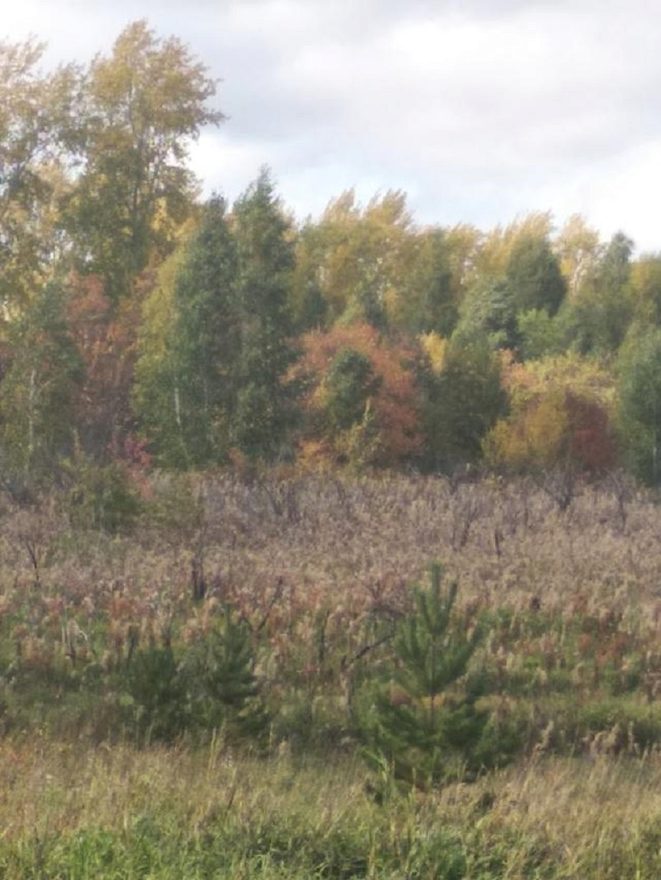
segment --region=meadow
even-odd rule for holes
[[[203,877],[582,878],[656,880],[661,874],[661,597],[658,579],[660,520],[657,499],[616,476],[598,486],[574,485],[569,506],[558,503],[557,486],[468,475],[454,480],[409,475],[365,476],[236,472],[198,477],[153,476],[143,488],[140,510],[86,495],[54,492],[30,507],[4,499],[0,545],[0,873],[6,878]],[[467,677],[480,683],[483,704],[491,716],[487,759],[481,771],[437,786],[404,785],[363,760],[375,694],[388,686],[394,631],[412,612],[412,584],[425,585],[430,561],[441,561],[447,582],[458,580],[457,621],[482,620],[485,632]]]

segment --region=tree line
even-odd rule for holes
[[[280,199],[268,169],[231,205],[219,194],[203,202],[187,161],[189,146],[204,126],[220,124],[224,117],[214,104],[217,82],[179,39],[160,37],[142,20],[125,27],[108,55],[98,55],[88,66],[66,65],[45,74],[39,67],[44,47],[34,41],[0,47],[0,476],[6,486],[30,486],[54,480],[73,461],[201,470],[239,462],[287,462],[303,467],[395,467],[450,473],[476,463],[507,471],[594,476],[625,466],[650,485],[661,479],[661,254],[635,255],[633,242],[620,232],[606,242],[578,215],[556,230],[549,213],[534,213],[486,232],[467,224],[443,227],[416,224],[402,191],[383,192],[362,206],[351,189],[332,201],[320,217],[297,222]]]

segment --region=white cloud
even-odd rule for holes
[[[552,210],[559,219],[578,209],[607,234],[621,226],[645,248],[661,247],[655,206],[661,195],[661,120],[657,97],[661,89],[661,19],[654,15],[655,0],[407,0],[191,0],[186,6],[172,0],[117,0],[113,3],[76,0],[25,0],[4,10],[2,28],[11,40],[33,32],[51,42],[50,59],[88,58],[109,46],[126,22],[144,16],[161,34],[177,33],[223,82],[218,102],[231,118],[219,132],[207,132],[193,150],[194,168],[205,181],[205,190],[220,189],[232,198],[251,181],[263,163],[272,165],[284,198],[300,214],[319,211],[328,200],[352,184],[365,199],[373,189],[405,188],[422,221],[491,223],[506,222],[525,210]]]

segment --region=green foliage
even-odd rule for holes
[[[642,327],[653,325],[657,326],[661,325],[661,255],[657,254],[644,255],[632,265],[631,286],[635,317],[636,322]]]
[[[210,734],[221,727],[225,733],[239,732],[243,735],[257,735],[263,732],[267,722],[267,716],[258,697],[258,686],[254,671],[254,654],[249,631],[245,624],[235,619],[228,607],[219,625],[215,626],[196,643],[179,651],[177,656],[170,644],[141,648],[130,659],[126,673],[127,708],[140,736],[150,740],[172,741],[187,731]]]
[[[411,274],[411,289],[406,302],[401,304],[400,308],[407,316],[406,327],[417,332],[427,333],[434,332],[445,338],[451,335],[458,321],[458,299],[455,279],[451,265],[451,250],[448,238],[443,230],[436,229],[424,234],[419,249],[418,258]]]
[[[459,321],[453,335],[453,340],[459,345],[483,345],[486,341],[491,348],[500,348],[517,349],[520,341],[518,336],[516,298],[512,288],[506,279],[494,279],[485,277],[478,280],[467,293],[461,305]]]
[[[363,418],[368,401],[378,388],[379,382],[373,371],[372,364],[366,356],[355,350],[343,348],[332,362],[324,379],[325,413],[332,431],[344,430],[359,422]]]
[[[561,353],[565,347],[566,331],[561,313],[551,317],[546,309],[531,309],[526,311],[519,312],[517,319],[518,336],[520,341],[519,348],[520,357],[524,360],[535,360]]]
[[[273,459],[281,452],[294,418],[292,390],[285,382],[285,373],[295,358],[290,339],[292,326],[288,308],[294,258],[293,246],[289,236],[289,223],[284,217],[269,174],[266,169],[236,203],[233,212],[233,228],[237,251],[237,300],[240,319],[240,352],[237,365],[237,389],[236,407],[231,426],[231,443],[251,458]]]
[[[461,681],[482,636],[481,628],[473,622],[470,631],[453,614],[457,591],[456,581],[445,591],[441,590],[442,571],[439,565],[431,567],[429,589],[414,588],[415,612],[403,620],[399,626],[394,647],[396,662],[389,687],[379,694],[374,709],[374,720],[368,731],[368,759],[392,768],[394,777],[423,788],[480,768],[474,759],[474,751],[488,721],[488,714],[476,706],[476,695],[460,687]]]
[[[476,340],[470,346],[462,347],[452,341],[445,353],[442,367],[438,373],[426,365],[421,376],[423,395],[422,415],[426,438],[422,462],[428,467],[435,470],[450,471],[459,464],[478,460],[482,453],[482,439],[505,409],[506,397],[501,385],[499,363],[484,341],[480,346]]]
[[[240,350],[240,326],[235,294],[236,274],[236,249],[225,215],[225,204],[221,198],[213,198],[205,205],[199,225],[191,239],[183,244],[170,273],[164,273],[160,284],[170,285],[171,292],[156,289],[144,307],[145,325],[142,329],[134,392],[135,408],[143,423],[160,463],[171,468],[201,467],[221,463],[227,454],[231,418],[237,404],[237,361]]]
[[[51,282],[36,295],[29,308],[11,327],[13,358],[0,386],[0,438],[5,469],[30,479],[51,476],[60,459],[71,451],[74,434],[73,412],[76,391],[81,379],[81,363],[66,322],[65,314],[66,294],[60,285]]]
[[[633,472],[648,485],[657,485],[661,480],[661,331],[655,329],[640,337],[631,340],[622,353],[619,364],[618,411],[621,441]]]
[[[254,671],[255,660],[250,631],[245,623],[236,619],[227,607],[220,624],[189,650],[182,660],[182,675],[187,683],[189,703],[195,724],[203,729],[209,730],[228,726],[244,734],[260,734],[264,729],[268,718],[258,698],[259,690]]]
[[[566,283],[561,273],[558,261],[547,239],[538,237],[522,236],[515,244],[511,253],[506,272],[507,284],[512,291],[517,312],[526,311],[533,309],[544,310],[551,316],[557,312],[564,298],[566,291]]]
[[[129,530],[136,522],[142,510],[142,502],[125,466],[119,462],[110,462],[106,464],[98,464],[78,452],[74,457],[63,463],[64,470],[72,484],[69,489],[66,504],[67,514],[72,525],[79,529],[94,528],[113,534]]]
[[[59,247],[55,208],[66,184],[59,162],[63,154],[70,124],[71,102],[79,84],[78,72],[74,66],[60,67],[52,73],[44,74],[37,68],[44,51],[44,45],[31,38],[16,45],[0,42],[0,217],[0,249],[2,264],[0,276],[0,303],[13,311],[24,307],[49,276],[53,258]]]
[[[583,283],[580,293],[572,304],[567,317],[568,330],[574,347],[583,354],[610,355],[617,351],[624,339],[633,315],[633,303],[630,283],[632,242],[621,233],[617,233],[604,250],[599,261],[595,264]]]
[[[125,682],[127,697],[124,702],[128,717],[134,724],[140,739],[144,741],[173,741],[185,731],[189,724],[189,709],[184,678],[180,675],[180,669],[171,646],[167,645],[162,647],[152,646],[138,650],[132,658],[126,674]]]
[[[106,292],[114,299],[131,292],[136,275],[144,269],[153,253],[162,255],[170,249],[175,228],[189,214],[194,188],[193,177],[185,165],[188,145],[204,124],[221,122],[222,114],[209,108],[206,102],[215,92],[215,82],[208,77],[206,67],[192,58],[186,46],[177,38],[159,39],[143,20],[130,23],[115,41],[110,57],[96,56],[85,79],[84,100],[76,130],[75,147],[84,164],[65,208],[65,223],[75,238],[77,258],[85,271],[99,273],[106,281]]]

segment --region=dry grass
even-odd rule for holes
[[[292,846],[283,856],[295,873],[308,841],[327,841],[329,861],[335,859],[331,849],[363,840],[365,871],[351,876],[386,876],[371,872],[388,861],[401,866],[440,827],[463,855],[464,877],[499,877],[520,880],[532,876],[581,880],[636,877],[654,880],[653,870],[661,868],[661,765],[658,761],[568,760],[552,759],[530,762],[487,776],[474,785],[454,785],[432,795],[405,797],[378,807],[366,795],[364,771],[351,760],[294,762],[286,753],[265,761],[232,755],[216,745],[205,751],[154,749],[136,751],[127,746],[84,748],[32,739],[23,743],[5,741],[0,748],[0,852],[41,843],[48,853],[49,840],[78,840],[82,834],[108,830],[126,845],[146,819],[190,844],[221,836],[244,859],[251,836],[270,835],[279,847],[290,834]],[[627,873],[638,860],[641,874]],[[325,876],[350,876],[330,871]]]
[[[55,500],[34,511],[4,510],[0,542],[0,673],[50,689],[14,714],[11,737],[0,741],[0,872],[10,880],[32,877],[338,877],[447,877],[564,880],[657,880],[661,873],[661,764],[654,744],[661,676],[660,512],[653,498],[612,488],[585,488],[563,514],[548,494],[529,485],[491,480],[456,485],[434,478],[267,477],[249,482],[225,475],[197,482],[204,514],[196,521],[190,491],[166,478],[154,482],[154,504],[135,533],[118,537],[70,529]],[[370,641],[374,621],[383,624],[409,606],[411,581],[421,578],[433,558],[460,580],[462,606],[510,615],[495,628],[484,649],[506,684],[496,701],[529,712],[539,733],[558,710],[564,713],[564,745],[573,747],[585,735],[573,706],[602,713],[579,758],[552,757],[539,741],[529,743],[534,756],[471,784],[450,786],[433,794],[398,797],[380,806],[369,798],[361,764],[336,748],[302,754],[291,740],[265,760],[230,752],[215,740],[208,749],[135,749],[123,742],[95,746],[118,704],[101,691],[75,705],[69,739],[39,735],[39,725],[73,681],[72,700],[87,668],[98,667],[112,684],[137,634],[141,644],[173,634],[181,647],[205,634],[225,600],[234,605],[253,625],[261,677],[284,733],[329,720],[330,741],[346,722],[349,661]],[[630,739],[629,719],[649,731],[645,750]],[[192,564],[204,583],[205,599],[193,601]],[[170,513],[156,524],[155,511],[167,495]],[[612,722],[608,700],[624,712],[625,722]],[[635,690],[626,690],[626,679],[637,668]],[[6,693],[21,699],[20,685],[13,684]]]

